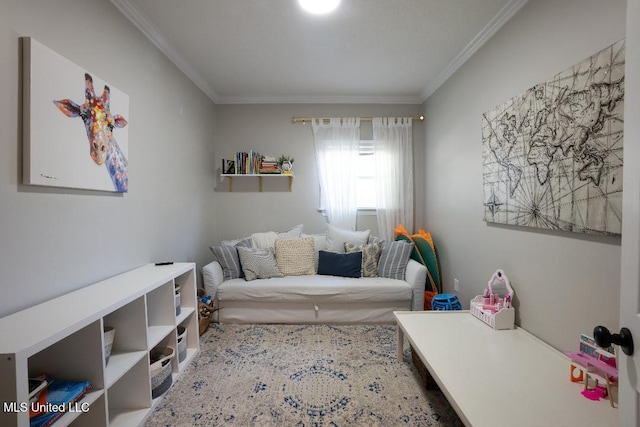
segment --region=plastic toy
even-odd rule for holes
[[[503,297],[509,296],[509,301],[511,301],[513,297],[513,290],[510,284],[509,278],[505,275],[503,270],[498,269],[488,281],[488,286],[487,291],[488,289],[490,295],[494,295],[498,294],[494,290],[494,286],[497,284],[502,283],[505,285],[507,292],[500,295]]]
[[[515,320],[515,310],[512,306],[514,292],[508,278],[502,269],[498,269],[490,278],[483,294],[477,296],[471,301],[470,310],[473,315],[495,329],[513,329]]]
[[[592,338],[582,334],[580,342],[580,351],[576,352],[564,352],[571,360],[571,366],[570,377],[572,382],[580,382],[584,381],[584,388],[581,393],[586,398],[592,400],[597,400],[608,397],[612,407],[615,407],[612,390],[613,387],[617,387],[618,373],[616,357],[611,348],[607,349],[603,349],[597,346]],[[595,387],[589,388],[590,379],[595,380]],[[603,382],[606,386],[599,386]],[[578,375],[575,374],[579,371]]]
[[[447,293],[442,293],[434,296],[432,300],[432,310],[436,311],[449,310],[461,310],[462,308],[461,304],[458,298],[455,294]]]

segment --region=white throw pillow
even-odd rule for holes
[[[252,247],[261,249],[274,248],[275,241],[278,237],[277,233],[273,231],[266,232],[253,233],[251,236],[252,243]]]
[[[284,232],[281,232],[277,233],[277,238],[282,239],[289,239],[301,237],[301,236],[303,229],[303,224],[300,224]]]
[[[366,244],[370,234],[370,230],[360,231],[352,231],[335,227],[329,224],[327,231],[327,250],[332,252],[341,253],[345,253],[344,243],[350,243],[356,246],[361,246]]]
[[[285,239],[296,238],[300,237],[304,226],[300,224],[284,232],[278,232],[272,231],[253,233],[251,236],[252,243],[252,247],[257,248],[263,249],[270,248],[274,248],[275,240],[278,239]]]

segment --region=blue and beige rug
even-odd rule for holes
[[[461,422],[441,392],[425,389],[411,361],[410,351],[405,345],[405,363],[396,362],[396,326],[370,325],[327,326],[323,325],[213,325],[201,338],[201,351],[168,392],[147,421],[147,426],[344,426],[462,426]]]

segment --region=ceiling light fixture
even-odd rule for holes
[[[336,9],[340,5],[340,0],[298,0],[301,7],[306,11],[310,13],[317,14],[326,14]]]

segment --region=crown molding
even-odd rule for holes
[[[179,53],[161,34],[135,7],[129,0],[110,0],[113,5],[127,18],[170,60],[199,88],[216,104],[218,96],[211,86],[207,82],[201,74],[193,68],[191,64],[179,54]]]
[[[264,96],[263,97],[245,96],[218,97],[216,104],[222,104],[421,104],[424,102],[417,96],[315,96],[311,95],[307,96]]]
[[[422,93],[420,99],[424,102],[443,84],[468,60],[503,26],[526,4],[528,0],[510,0],[498,13],[481,31],[443,70],[433,81],[431,81]]]

